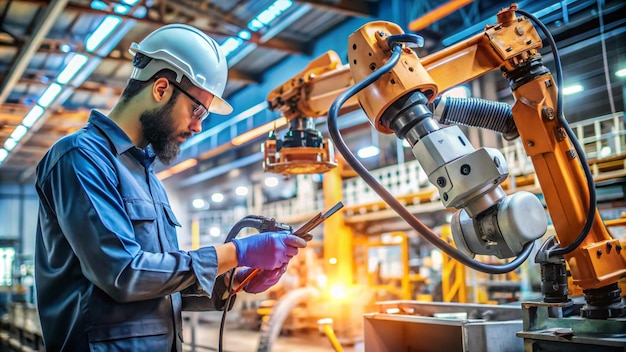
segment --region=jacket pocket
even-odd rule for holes
[[[157,215],[154,204],[150,201],[137,199],[129,199],[125,201],[125,208],[134,228],[135,239],[145,251],[158,252],[160,247],[159,243],[156,219],[157,219]]]
[[[165,231],[167,238],[168,242],[176,249],[178,249],[177,230],[178,227],[181,227],[181,225],[170,206],[167,204],[162,204],[164,213],[168,223],[165,224]]]

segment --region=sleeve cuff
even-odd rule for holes
[[[197,286],[211,297],[212,295],[217,275],[217,268],[218,262],[217,254],[214,247],[210,246],[211,247],[205,247],[189,252],[189,254],[192,260],[192,269],[197,279]]]

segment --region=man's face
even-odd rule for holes
[[[186,129],[181,131],[177,129],[178,124],[173,114],[176,103],[180,95],[178,95],[174,98],[169,100],[168,103],[160,108],[143,112],[140,117],[143,128],[143,135],[146,140],[152,147],[156,155],[163,164],[168,165],[178,156],[180,150],[180,146],[184,141],[192,136],[192,132]]]

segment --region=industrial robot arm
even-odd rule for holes
[[[329,132],[338,149],[360,176],[369,181],[350,161],[336,134],[331,127],[343,104],[352,105],[348,92],[357,94],[359,104],[375,128],[382,133],[393,133],[399,138],[406,139],[430,180],[439,189],[444,205],[458,209],[453,220],[453,232],[457,246],[467,255],[488,254],[506,258],[526,253],[527,245],[546,231],[546,220],[542,205],[534,195],[522,192],[507,196],[499,185],[509,175],[504,158],[497,150],[488,148],[474,149],[457,126],[441,128],[426,105],[438,99],[439,93],[499,68],[509,82],[516,102],[496,128],[510,138],[520,137],[536,171],[555,229],[557,238],[544,245],[537,259],[549,269],[543,287],[547,302],[568,299],[563,257],[570,266],[575,284],[584,289],[588,303],[590,317],[610,317],[620,313],[618,279],[626,274],[626,258],[617,239],[612,238],[604,226],[592,198],[589,185],[594,182],[584,175],[584,156],[573,148],[574,137],[567,132],[568,127],[559,107],[558,86],[549,70],[543,64],[539,51],[543,43],[528,16],[517,16],[517,4],[498,12],[497,24],[487,26],[482,34],[420,59],[405,43],[411,40],[396,24],[380,21],[370,22],[349,36],[348,58],[354,86],[338,85],[331,92],[338,97],[329,110]],[[391,206],[408,222],[416,225],[406,210]],[[306,94],[315,90],[302,88],[298,99],[312,98]],[[435,244],[450,254],[444,244],[432,239]],[[466,264],[466,257],[452,256]],[[341,65],[340,71],[343,75],[346,68]],[[316,109],[323,115],[323,106]]]

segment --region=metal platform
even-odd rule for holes
[[[412,301],[387,301],[378,303],[378,312],[364,315],[364,344],[365,352],[384,352],[407,351],[413,352],[448,351],[491,352],[503,352],[524,351],[523,340],[515,335],[522,330],[522,311],[520,306],[444,303]]]

